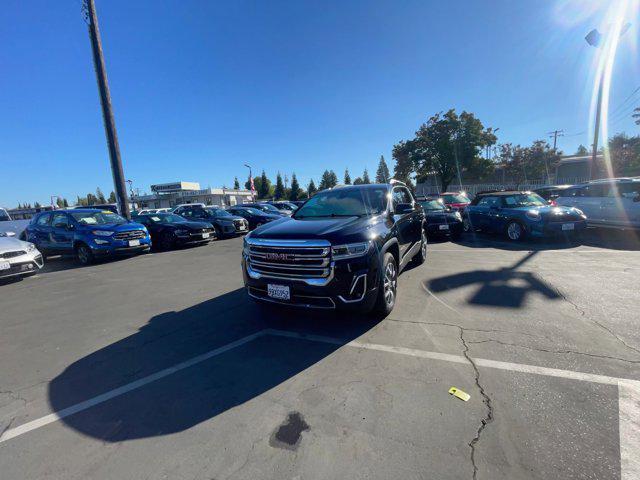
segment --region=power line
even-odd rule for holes
[[[549,138],[553,138],[554,140],[553,145],[553,149],[556,150],[557,142],[557,137],[560,136],[564,136],[564,130],[555,130],[551,132],[547,132],[547,133],[549,136]]]
[[[636,93],[640,92],[640,86],[639,86],[622,102],[611,112],[611,115],[613,115],[618,111],[630,100],[636,95]]]

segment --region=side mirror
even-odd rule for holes
[[[399,203],[401,204],[397,204],[394,210],[394,214],[399,215],[410,213],[414,211],[414,207],[412,204],[406,203]]]

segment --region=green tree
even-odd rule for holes
[[[310,181],[307,190],[308,197],[312,197],[317,191],[317,188],[315,184],[313,179],[310,179]]]
[[[267,177],[265,171],[263,170],[259,179],[259,185],[256,185],[256,190],[257,188],[259,198],[265,199],[269,197],[271,192],[271,182]]]
[[[480,178],[490,172],[493,166],[492,161],[481,156],[481,150],[486,146],[495,144],[497,138],[491,128],[485,129],[482,123],[473,114],[463,111],[459,116],[453,108],[445,113],[440,112],[434,115],[424,124],[419,128],[414,139],[406,143],[412,147],[408,153],[414,164],[415,170],[419,177],[435,171],[440,181],[441,187],[444,191],[459,174],[469,173]]]
[[[357,176],[353,183],[353,185],[362,185],[364,183],[362,178]]]
[[[500,146],[500,155],[498,159],[498,163],[502,168],[507,176],[514,182],[516,187],[523,183],[528,183],[533,180],[547,180],[547,172],[551,172],[555,167],[560,158],[560,154],[552,149],[550,145],[545,141],[541,140],[537,140],[529,147],[521,147],[520,145],[504,144]]]
[[[362,183],[365,184],[371,184],[371,181],[369,177],[368,171],[365,167],[362,178]]]
[[[95,196],[97,200],[96,204],[97,203],[102,204],[106,203],[106,199],[103,193],[99,187],[96,190],[96,194]]]
[[[108,203],[117,203],[117,199],[114,191],[111,191],[108,199]]]
[[[66,198],[64,198],[63,201],[63,206],[64,208],[68,208],[69,206],[69,204]]]
[[[376,183],[388,183],[391,177],[389,170],[383,155],[381,155],[379,163],[377,168],[376,175]]]
[[[351,185],[352,182],[351,179],[348,169],[345,169],[344,176],[344,184],[347,185]]]
[[[297,201],[300,197],[300,188],[295,172],[292,174],[291,181],[291,187],[290,191],[289,200],[293,201]]]
[[[282,178],[282,177],[279,171],[276,178],[275,195],[276,200],[279,200],[284,198],[285,193],[285,189]]]
[[[410,152],[414,148],[410,140],[409,142],[401,141],[393,147],[392,155],[395,161],[394,172],[394,178],[403,182],[411,188],[413,188],[413,184],[411,180],[411,175],[414,171],[414,165],[410,156]]]
[[[97,197],[91,193],[88,193],[86,197],[87,203],[87,205],[91,206],[99,203]]]
[[[320,184],[318,188],[319,190],[323,190],[335,187],[338,182],[337,176],[333,170],[325,170],[322,176]]]
[[[235,190],[239,190],[240,188],[240,186],[239,181],[237,177],[238,176],[234,177],[234,185],[233,189]]]
[[[584,145],[579,145],[579,146],[576,151],[575,155],[580,156],[584,156],[589,155],[589,151],[587,149]]]
[[[64,206],[63,199],[61,197],[57,197],[56,200],[56,206],[59,208],[63,208]]]
[[[35,203],[34,201],[34,207],[32,208],[41,208],[41,204],[40,203],[36,201]]]
[[[634,109],[634,112],[632,116],[635,120],[636,125],[640,125],[640,107],[638,107]]]
[[[598,167],[604,173],[615,176],[636,176],[640,175],[640,136],[634,136],[630,137],[622,133],[614,136],[608,142],[608,146],[611,170],[608,172],[604,165]]]

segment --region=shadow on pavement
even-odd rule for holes
[[[466,234],[459,240],[451,242],[460,245],[475,248],[493,248],[514,251],[533,251],[556,250],[575,248],[581,245],[598,248],[635,251],[640,250],[640,236],[638,231],[607,228],[589,228],[577,237],[563,235],[549,238],[526,238],[520,242],[510,242],[502,236],[476,232]]]
[[[242,288],[179,311],[164,313],[153,317],[137,332],[76,361],[50,382],[48,389],[50,405],[55,412],[87,400],[268,328],[335,337],[347,343],[373,327],[376,322],[354,316],[347,317],[299,310],[268,308],[255,304],[247,298]],[[330,344],[265,335],[88,409],[61,419],[67,426],[85,435],[109,442],[165,435],[185,430],[257,397],[322,360],[343,344]]]
[[[521,272],[516,270],[538,253],[532,251],[511,267],[494,270],[477,270],[440,277],[430,280],[425,286],[434,293],[439,293],[472,285],[479,285],[477,291],[467,300],[469,304],[504,308],[522,308],[528,296],[535,294],[539,294],[550,300],[556,300],[561,298],[558,292],[550,287],[532,272]]]

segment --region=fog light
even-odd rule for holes
[[[94,239],[94,242],[99,245],[102,245],[109,244],[109,242],[108,240],[98,239]]]

